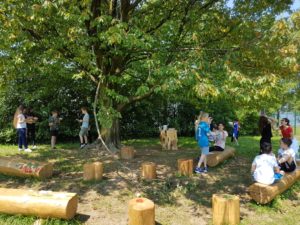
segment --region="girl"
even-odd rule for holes
[[[290,127],[290,123],[289,119],[285,118],[284,117],[281,121],[281,126],[279,128],[281,131],[281,136],[284,138],[288,138],[292,140],[292,144],[291,144],[290,148],[294,150],[295,154],[298,155],[299,145],[298,141],[297,140],[294,136],[293,134],[293,130],[291,126]]]
[[[50,113],[52,113],[52,116],[50,116],[48,121],[49,123],[51,138],[51,149],[56,149],[55,145],[56,145],[57,138],[59,129],[59,125],[62,119],[58,117],[58,111],[56,110],[54,110]]]
[[[278,180],[282,177],[283,173],[280,173],[279,167],[276,161],[276,159],[273,153],[272,152],[272,146],[269,142],[265,142],[261,144],[261,154],[255,157],[254,161],[253,161],[251,170],[254,180],[257,182],[268,185],[269,185],[275,182],[274,181]]]
[[[215,143],[213,147],[210,147],[209,151],[211,152],[212,151],[224,151],[225,147],[226,139],[228,136],[228,135],[227,131],[224,130],[224,126],[221,122],[220,124],[219,122],[218,129],[215,133]]]
[[[32,150],[28,148],[26,137],[26,131],[27,127],[26,124],[26,120],[24,114],[23,115],[24,108],[23,106],[19,106],[16,111],[14,116],[14,120],[13,122],[14,126],[17,130],[18,137],[18,141],[19,151],[23,151],[23,145],[25,149],[25,152],[32,152]]]
[[[270,143],[271,145],[271,139],[273,135],[272,134],[272,127],[274,124],[275,120],[271,118],[266,117],[265,115],[261,115],[259,119],[258,128],[259,126],[259,131],[261,135],[260,144],[260,149],[262,149],[262,144],[265,143]],[[260,153],[262,152],[261,150]]]
[[[279,150],[278,155],[278,164],[280,165],[280,169],[285,172],[292,172],[296,169],[295,154],[294,150],[290,148],[291,144],[292,144],[292,140],[288,138],[282,138],[280,144],[281,149]]]
[[[238,140],[239,135],[239,131],[240,127],[239,122],[238,120],[235,120],[233,124],[233,130],[231,142],[235,141],[236,145],[239,145]]]
[[[207,172],[206,157],[208,153],[209,155],[209,142],[208,135],[210,135],[210,126],[209,126],[212,120],[212,118],[210,118],[208,113],[202,112],[200,116],[200,121],[197,127],[196,138],[196,139],[201,150],[201,155],[197,166],[195,170],[196,174],[197,173]],[[204,169],[201,168],[202,162],[204,165]]]

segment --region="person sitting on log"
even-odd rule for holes
[[[297,165],[296,167],[295,153],[294,150],[290,148],[292,141],[290,138],[282,138],[280,144],[281,149],[278,152],[278,162],[280,166],[280,169],[285,172],[292,172],[296,169]]]
[[[276,160],[275,156],[272,152],[272,145],[269,143],[266,142],[262,143],[261,148],[262,153],[260,155],[256,156],[252,164],[251,172],[255,181],[264,184],[269,185],[280,179],[284,173],[280,173],[280,170]]]
[[[210,128],[209,126],[212,120],[208,113],[206,113],[202,112],[200,116],[200,122],[198,125],[196,135],[196,139],[201,150],[201,155],[197,166],[195,170],[196,173],[206,173],[207,171],[207,165],[206,161],[207,156],[209,153],[209,141],[208,137],[210,134],[211,133]],[[204,164],[204,169],[201,168],[201,165]]]
[[[224,130],[224,125],[221,123],[219,123],[218,126],[218,130],[214,132],[214,139],[215,141],[214,146],[210,147],[209,151],[224,151],[225,147],[226,139],[228,136],[228,132]]]

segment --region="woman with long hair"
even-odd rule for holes
[[[24,108],[22,105],[17,108],[15,113],[14,116],[13,124],[14,126],[17,130],[18,137],[18,141],[19,151],[21,151],[25,149],[25,152],[32,152],[31,149],[28,148],[28,146],[26,138],[26,130],[27,128],[26,121],[25,117],[23,113],[24,112]],[[24,145],[24,149],[23,147]]]

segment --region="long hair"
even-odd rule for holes
[[[262,133],[264,127],[269,123],[268,118],[264,116],[260,116],[258,126],[260,134],[261,133]]]
[[[24,106],[21,105],[16,109],[13,120],[13,124],[14,128],[17,128],[18,116],[18,115],[22,113],[24,109]]]
[[[284,118],[281,120],[284,120],[287,124],[287,126],[290,126],[290,120],[288,118]]]

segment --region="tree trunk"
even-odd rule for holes
[[[120,147],[120,128],[119,119],[115,119],[113,122],[112,127],[110,128],[101,128],[101,135],[103,139],[106,144],[111,150],[115,150]]]

